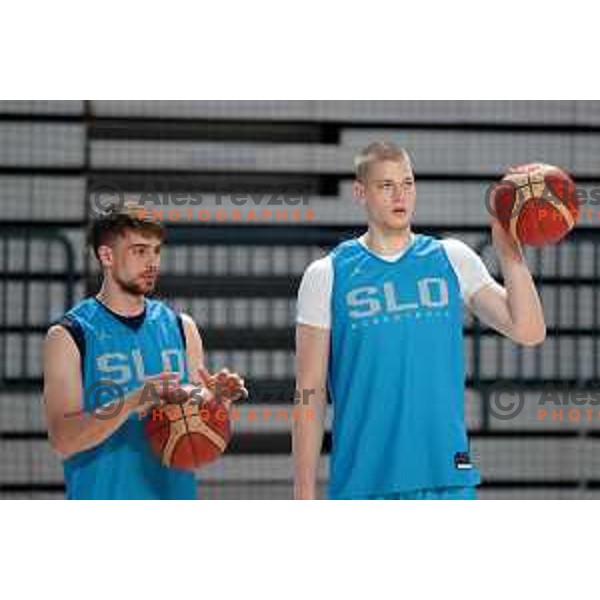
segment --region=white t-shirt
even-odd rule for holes
[[[297,305],[297,323],[329,329],[331,325],[330,303],[333,284],[334,271],[331,256],[328,255],[311,263],[307,268],[303,276],[299,289]],[[445,250],[459,282],[463,302],[467,303],[475,293],[484,287],[495,282],[481,259],[468,245],[457,239],[448,238],[440,241]],[[394,255],[385,255],[377,254],[381,259],[392,262],[400,258],[410,247],[414,241],[414,234],[408,245],[400,252]],[[363,238],[358,238],[359,243],[366,247]]]

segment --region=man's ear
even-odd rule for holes
[[[353,183],[353,195],[356,201],[362,206],[364,206],[366,201],[365,196],[365,187],[363,183],[356,179]]]
[[[107,267],[111,267],[113,263],[113,255],[112,248],[107,245],[102,245],[98,247],[98,255],[101,265]]]

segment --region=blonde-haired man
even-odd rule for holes
[[[491,276],[480,258],[464,243],[455,239],[437,240],[426,235],[414,234],[411,227],[416,201],[415,179],[408,151],[391,143],[377,142],[364,149],[356,159],[355,196],[366,210],[368,227],[363,236],[338,245],[330,254],[310,264],[305,273],[299,291],[297,317],[297,388],[303,392],[302,410],[311,409],[314,419],[303,418],[294,423],[293,442],[296,499],[315,498],[317,470],[323,435],[327,384],[334,409],[329,498],[474,499],[480,475],[471,461],[464,417],[464,376],[462,310],[464,302],[481,320],[519,344],[541,344],[546,334],[541,303],[518,244],[492,219],[492,237],[505,281],[502,287]]]

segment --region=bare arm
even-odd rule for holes
[[[119,410],[114,410],[103,415],[101,409],[95,413],[83,412],[83,391],[80,363],[80,354],[74,341],[62,326],[54,326],[49,329],[44,345],[43,365],[44,379],[44,407],[50,442],[53,448],[65,457],[94,447],[101,443],[120,427],[133,412],[147,410],[156,399],[156,395],[143,393],[143,386],[123,398],[123,407]],[[151,383],[160,379],[163,375],[147,379]],[[158,394],[162,393],[160,386],[157,390]]]
[[[299,396],[299,402],[296,408],[300,411],[300,418],[293,423],[293,429],[294,493],[296,499],[314,499],[316,495],[316,481],[323,437],[326,408],[326,383],[329,357],[330,335],[329,330],[298,323],[296,331],[296,389]]]
[[[194,319],[189,315],[181,313],[186,341],[186,357],[192,390],[196,390],[199,385],[203,388],[200,393],[202,398],[206,400],[213,398],[216,389],[219,398],[227,404],[231,401],[244,397],[248,398],[248,393],[245,387],[245,381],[240,375],[225,368],[213,375],[208,372],[205,365],[205,357],[202,339]]]
[[[182,313],[181,316],[183,324],[186,341],[186,357],[189,375],[191,383],[199,383],[197,375],[197,370],[204,366],[204,353],[203,342],[194,319],[189,315]]]
[[[495,284],[487,286],[475,293],[471,301],[471,310],[486,324],[518,343],[529,346],[540,344],[545,340],[546,329],[541,302],[531,275],[518,245],[509,234],[504,231],[498,221],[493,221],[492,226],[493,241],[499,260],[504,279],[505,287]]]

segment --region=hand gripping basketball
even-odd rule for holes
[[[539,247],[560,242],[574,226],[579,215],[575,184],[569,175],[560,168],[549,164],[533,163],[512,166],[499,183],[494,185],[488,198],[492,201],[491,211],[507,232],[522,244]]]
[[[231,428],[229,405],[233,400],[248,396],[243,379],[237,374],[224,369],[212,375],[203,366],[197,370],[195,380],[203,386],[201,390],[194,384],[179,385],[175,390],[170,388],[163,391],[161,398],[164,404],[152,412],[151,418],[147,418],[144,424],[150,445],[156,453],[163,466],[188,470],[193,470],[208,464],[219,458],[226,449],[231,436]],[[169,383],[179,380],[174,377]],[[163,378],[157,378],[161,384]]]
[[[229,403],[233,401],[247,399],[249,394],[245,386],[245,382],[237,373],[231,372],[225,368],[212,375],[209,372],[203,365],[196,370],[197,379],[208,392],[217,402]]]

